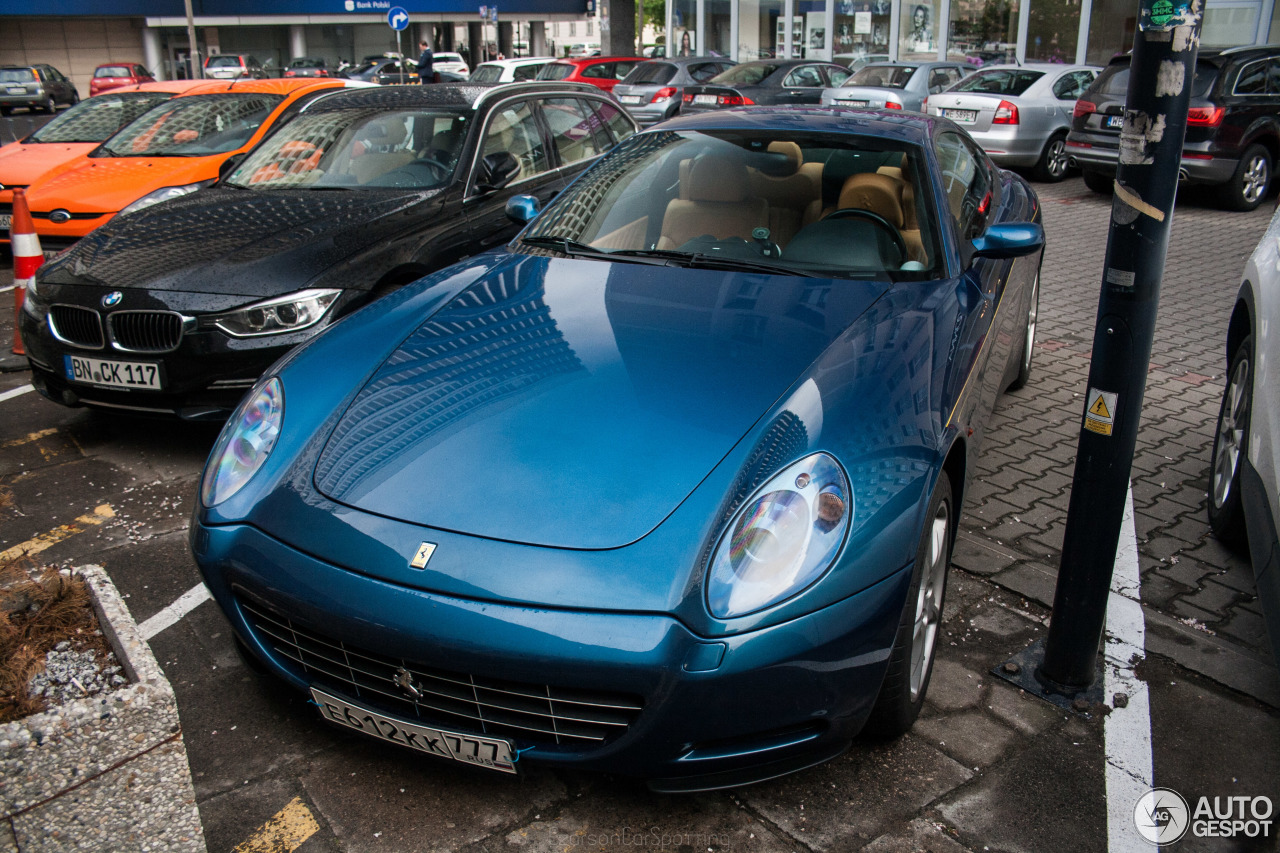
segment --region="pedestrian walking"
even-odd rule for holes
[[[429,41],[424,38],[420,43],[421,52],[418,61],[418,71],[420,83],[425,84],[430,84],[434,82],[433,66],[433,52]]]

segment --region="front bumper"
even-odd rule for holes
[[[1227,182],[1234,174],[1239,164],[1238,158],[1220,156],[1211,151],[1208,143],[1184,145],[1179,171],[1179,181],[1194,184],[1216,185]],[[1116,174],[1118,159],[1118,136],[1086,133],[1075,131],[1068,136],[1066,151],[1072,165],[1112,177]]]
[[[560,743],[544,735],[472,730],[511,738],[524,760],[639,776],[660,790],[700,790],[762,781],[839,755],[862,726],[879,691],[909,580],[909,566],[855,595],[791,621],[732,636],[703,638],[668,614],[551,609],[453,597],[373,578],[308,555],[249,525],[208,526],[195,519],[192,524],[191,545],[207,585],[239,638],[276,674],[301,690],[315,684],[353,697],[353,687],[290,659],[247,611],[246,604],[344,648],[354,647],[402,666],[443,670],[489,684],[496,680],[637,697],[642,708],[622,731],[600,743]],[[398,717],[396,701],[370,691],[357,697],[366,706]],[[458,732],[460,726],[426,712],[420,721]]]
[[[158,354],[117,350],[110,342],[97,349],[76,346],[57,339],[51,329],[47,304],[40,303],[40,317],[25,309],[19,313],[20,331],[32,370],[32,384],[45,397],[62,405],[95,407],[196,420],[224,420],[262,373],[290,349],[311,337],[328,322],[286,335],[251,338],[232,338],[215,329],[196,328],[184,331],[176,349]],[[126,389],[70,379],[67,362],[68,355],[146,365],[160,365],[164,390]],[[83,301],[58,299],[59,305]],[[165,306],[148,306],[163,311]]]

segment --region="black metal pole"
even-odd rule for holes
[[[1094,679],[1138,428],[1172,216],[1202,15],[1202,0],[1141,0],[1132,56],[1104,272],[1062,556],[1044,659],[1035,676],[1050,690],[1070,694],[1089,688]]]

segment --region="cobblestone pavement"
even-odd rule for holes
[[[1020,851],[1075,853],[1108,849],[1103,706],[1084,714],[1065,713],[987,673],[1045,633],[1063,532],[1107,232],[1109,204],[1074,178],[1057,185],[1039,185],[1049,243],[1043,270],[1039,344],[1030,385],[1001,398],[965,513],[949,588],[944,635],[924,714],[911,733],[892,744],[860,741],[836,761],[780,780],[733,791],[682,797],[656,796],[634,781],[538,768],[513,781],[426,760],[325,727],[302,696],[244,670],[220,612],[206,603],[150,642],[175,691],[202,821],[210,851],[292,849],[303,851],[458,851],[462,853],[622,853],[623,848],[676,848],[679,853],[792,853]],[[1265,228],[1271,205],[1250,214],[1230,214],[1184,199],[1177,208],[1133,480],[1149,655],[1141,670],[1151,692],[1155,781],[1189,796],[1266,795],[1280,804],[1280,686],[1253,591],[1250,566],[1209,536],[1204,507],[1212,433],[1225,371],[1225,329],[1245,259]],[[196,477],[214,435],[207,429],[142,430],[132,421],[60,408],[27,393],[0,407],[0,484],[11,490],[14,505],[0,514],[0,548],[9,548],[106,501],[116,509],[112,524],[52,543],[42,556],[52,562],[95,562],[106,566],[139,621],[150,618],[198,581],[185,541]],[[1174,850],[1275,850],[1275,829],[1248,847],[1223,839],[1188,838]],[[0,851],[51,849],[0,824]],[[19,373],[0,375],[0,394],[30,380]],[[304,829],[288,844],[269,834],[281,825]]]

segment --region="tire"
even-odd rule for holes
[[[51,93],[40,106],[41,111],[51,115],[55,113],[57,108],[56,101],[53,95]]]
[[[80,100],[78,92],[73,92],[72,96],[69,103],[69,106],[74,106],[78,104]]]
[[[1069,170],[1069,159],[1065,149],[1066,134],[1058,134],[1051,137],[1046,144],[1039,160],[1033,169],[1032,176],[1037,181],[1049,183],[1061,182],[1066,176]]]
[[[956,515],[949,476],[944,471],[939,477],[930,500],[925,524],[918,547],[909,590],[890,655],[888,668],[872,711],[863,730],[863,734],[876,738],[896,738],[909,730],[920,713],[932,671],[942,614]]]
[[[1261,145],[1253,144],[1246,149],[1232,177],[1218,189],[1220,205],[1226,209],[1238,211],[1250,211],[1256,208],[1267,195],[1272,172],[1271,158],[1267,150]]]
[[[1033,282],[1023,344],[1019,357],[1019,369],[1016,376],[1009,386],[1009,390],[1017,390],[1025,387],[1031,376],[1031,369],[1038,317],[1038,306],[1040,290],[1040,275],[1038,270]]]
[[[1114,189],[1114,178],[1104,173],[1085,169],[1082,172],[1082,177],[1087,188],[1094,192],[1106,195],[1110,195]]]
[[[12,107],[6,106],[0,108],[0,116],[7,117],[12,114]]]
[[[1240,343],[1231,359],[1227,380],[1216,428],[1211,460],[1208,512],[1210,527],[1219,540],[1235,549],[1243,550],[1246,544],[1245,523],[1240,491],[1242,460],[1247,445],[1251,415],[1253,367],[1252,340],[1251,335]]]

